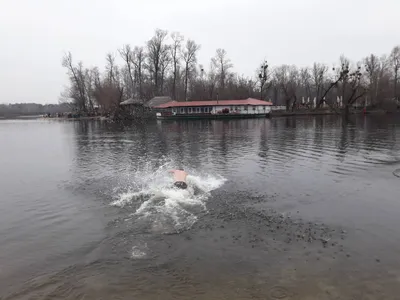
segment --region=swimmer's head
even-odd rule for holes
[[[177,170],[184,171],[184,168],[180,167],[178,167]]]

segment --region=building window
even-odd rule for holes
[[[192,108],[190,106],[188,109],[188,113],[192,113]]]
[[[201,108],[199,107],[197,107],[196,110],[197,113],[200,113],[201,112]]]
[[[181,114],[185,113],[185,108],[180,108],[180,113],[183,113]]]
[[[255,105],[253,108],[253,111],[257,110],[256,109]]]

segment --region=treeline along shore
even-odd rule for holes
[[[101,73],[99,67],[86,67],[83,61],[75,61],[71,53],[66,53],[62,60],[62,64],[65,68],[69,79],[68,87],[62,93],[62,100],[71,104],[79,111],[88,112],[99,106],[100,111],[115,114],[120,108],[119,103],[127,99],[135,99],[145,101],[155,96],[168,96],[177,101],[256,98],[271,101],[275,105],[283,105],[288,112],[305,109],[318,109],[322,107],[346,114],[355,106],[364,106],[388,110],[397,109],[399,94],[400,45],[389,50],[388,54],[380,56],[373,54],[363,57],[358,61],[351,61],[344,55],[339,56],[336,64],[330,65],[318,62],[308,67],[299,67],[290,64],[274,65],[274,62],[260,61],[259,65],[254,67],[254,76],[245,76],[233,71],[233,64],[226,50],[218,48],[209,62],[199,62],[197,58],[202,46],[190,38],[186,38],[179,33],[156,29],[153,36],[143,45],[134,46],[126,44],[105,55],[105,71]],[[264,54],[268,57],[268,51]]]
[[[65,103],[55,104],[48,104],[42,105],[44,104],[30,103],[18,103],[16,104],[0,104],[0,118],[11,118],[29,116],[45,116],[47,115],[54,116],[57,114],[62,114],[70,112],[72,108],[69,104]]]

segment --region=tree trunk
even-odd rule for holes
[[[142,99],[143,99],[142,83],[142,72],[141,65],[138,69],[138,79],[139,83],[138,81],[139,85],[139,98]]]
[[[350,112],[350,108],[349,104],[346,104],[343,112],[343,116],[345,120],[348,120],[349,118]]]
[[[158,84],[158,72],[156,72],[155,75],[155,81],[154,92],[154,96],[158,96],[158,89],[159,91]]]
[[[164,95],[164,76],[165,70],[162,69],[161,71],[160,84],[160,95]]]
[[[319,99],[317,98],[318,100],[316,104],[316,108],[321,108],[319,107],[323,104],[324,100],[324,99],[329,92],[333,87],[335,87],[339,80],[337,80],[337,81],[331,84],[325,91],[323,95]]]
[[[188,81],[188,66],[186,66],[185,71],[185,82],[184,93],[184,97],[185,101],[187,101],[187,97]]]
[[[286,111],[290,111],[290,103],[291,97],[287,97],[287,95],[285,101],[286,107]]]
[[[278,94],[279,92],[277,87],[274,87],[273,94],[273,104],[277,105],[278,101]]]
[[[132,94],[128,96],[131,96],[133,99],[134,95],[134,87],[135,89],[134,79],[133,79],[131,67],[129,61],[127,61],[128,72],[129,74],[131,85],[132,90],[130,91],[131,93]]]
[[[292,106],[292,113],[295,109],[295,107],[297,103],[297,96],[295,95],[293,96],[294,100]]]
[[[177,75],[176,68],[177,70],[176,62],[174,62],[174,66],[173,79],[172,94],[173,100],[176,100],[176,79]]]

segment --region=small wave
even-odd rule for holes
[[[146,257],[147,255],[145,251],[146,248],[147,250],[147,244],[143,245],[145,246],[134,246],[132,247],[131,256],[132,259],[138,259]]]
[[[132,192],[130,191],[122,193],[118,195],[118,199],[113,201],[111,204],[113,206],[123,207],[126,205],[130,204],[133,200],[133,199],[137,199],[141,197],[144,197],[149,194],[149,191],[146,191],[142,190],[144,191]]]

